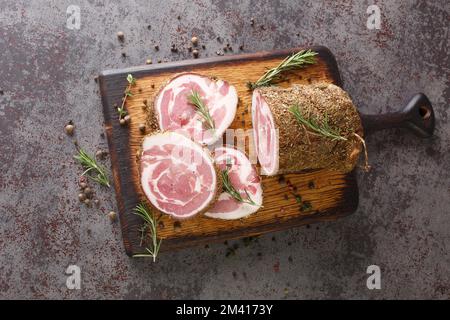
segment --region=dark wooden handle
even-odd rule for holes
[[[408,128],[414,132],[417,136],[425,138],[431,137],[433,134],[435,126],[435,117],[433,108],[428,98],[422,93],[418,93],[412,98],[403,110],[397,112],[375,115],[371,115],[361,114],[362,121],[365,135],[367,135],[377,131],[392,128]]]

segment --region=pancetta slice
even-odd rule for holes
[[[204,214],[209,217],[223,219],[237,219],[245,217],[255,212],[261,207],[263,199],[262,194],[262,189],[259,175],[257,173],[255,168],[245,154],[238,150],[230,147],[220,147],[215,150],[215,162],[221,171],[228,169],[228,175],[233,186],[241,195],[243,199],[247,200],[249,196],[256,205],[238,201],[233,198],[229,193],[225,192],[221,193],[218,199],[213,206]]]
[[[177,218],[188,218],[205,211],[215,201],[221,190],[221,180],[217,174],[215,165],[209,151],[185,136],[174,132],[165,132],[146,136],[143,141],[140,162],[141,186],[147,198],[156,209]]]
[[[238,96],[235,87],[222,80],[215,80],[208,77],[193,73],[183,73],[173,78],[160,90],[155,99],[154,105],[156,113],[157,121],[161,130],[169,130],[178,132],[183,134],[202,144],[210,145],[216,142],[230,125],[235,117],[238,100]],[[209,113],[214,121],[215,129],[211,130],[204,122],[204,118],[197,113],[195,106],[189,103],[188,97],[192,92],[196,90],[209,110]]]

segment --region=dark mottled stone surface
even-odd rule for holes
[[[445,1],[377,1],[382,13],[382,30],[368,30],[366,8],[372,1],[179,1],[114,1],[106,5],[101,1],[2,1],[0,8],[0,298],[353,298],[450,298],[450,126],[448,122],[449,84],[449,3]],[[119,226],[111,223],[106,215],[109,210],[116,210],[113,192],[96,188],[100,209],[82,207],[77,200],[77,176],[82,172],[72,159],[75,149],[63,130],[65,123],[72,119],[76,127],[75,137],[90,153],[107,146],[102,134],[102,115],[98,87],[93,78],[102,70],[144,64],[146,59],[174,61],[191,57],[189,50],[191,35],[197,35],[207,49],[200,49],[200,57],[213,56],[229,42],[236,54],[244,44],[244,52],[278,49],[307,44],[320,44],[329,47],[336,56],[346,89],[363,112],[377,113],[400,108],[418,90],[426,93],[434,105],[437,119],[436,136],[427,142],[401,130],[380,133],[367,139],[372,169],[370,173],[359,172],[360,206],[356,213],[339,221],[304,227],[261,237],[245,246],[242,241],[231,241],[228,245],[239,244],[235,254],[226,257],[227,245],[220,244],[163,254],[155,265],[150,260],[133,260],[124,255]],[[67,290],[65,270],[71,263],[81,266],[82,290]],[[366,289],[366,267],[372,264],[380,265],[382,273],[382,290]],[[66,8],[71,4],[79,4],[81,11],[81,30],[69,30],[66,26]],[[126,34],[122,45],[115,36],[119,29]],[[178,52],[171,52],[171,44],[176,44]]]

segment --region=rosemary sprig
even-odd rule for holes
[[[128,74],[127,76],[127,80],[130,85],[134,85],[136,83],[136,79],[131,75],[133,74]]]
[[[105,168],[104,168],[96,162],[95,158],[86,153],[83,149],[79,148],[78,150],[78,154],[73,157],[82,165],[85,170],[82,174],[87,176],[91,179],[106,187],[110,187],[109,179],[108,179]]]
[[[250,82],[247,83],[247,87],[251,90],[259,87],[272,85],[272,83],[281,80],[281,73],[290,70],[301,68],[307,65],[316,63],[315,57],[317,54],[317,52],[310,50],[302,50],[298,52],[289,56],[281,62],[278,66],[268,70],[264,73],[265,74],[254,83]]]
[[[208,108],[201,99],[199,94],[198,92],[193,90],[189,96],[187,97],[190,104],[194,105],[196,108],[196,112],[204,119],[205,123],[209,129],[215,129],[215,125],[214,121],[209,112]]]
[[[136,79],[131,75],[133,74],[128,74],[126,79],[127,79],[128,84],[125,90],[121,106],[117,108],[117,110],[119,114],[119,119],[123,119],[122,118],[127,115],[127,111],[124,108],[127,97],[131,97],[132,95],[131,91],[131,87],[135,85],[136,83]]]
[[[119,114],[119,119],[121,119],[127,115],[127,111],[125,109],[124,111],[124,106],[122,103],[122,106],[117,108],[117,110]]]
[[[326,113],[322,122],[320,122],[312,117],[306,119],[300,110],[298,105],[294,105],[289,108],[289,110],[295,117],[300,124],[304,125],[312,130],[317,133],[324,136],[332,139],[333,140],[342,140],[346,141],[348,139],[342,136],[341,136],[339,132],[331,127],[328,122],[328,117]]]
[[[144,225],[141,231],[141,235],[143,239],[146,230],[148,229],[152,238],[151,248],[145,248],[148,253],[138,254],[132,256],[134,257],[152,257],[154,263],[156,260],[156,258],[159,252],[162,241],[162,239],[158,240],[157,231],[157,220],[154,215],[148,207],[143,202],[134,209],[134,213],[139,216],[144,220]]]
[[[240,202],[246,203],[248,204],[257,206],[257,205],[251,198],[249,194],[246,189],[244,189],[247,199],[245,199],[241,196],[240,192],[235,189],[230,180],[229,175],[229,170],[228,168],[226,169],[221,171],[221,174],[223,183],[223,187],[225,191],[225,192],[229,193],[234,199]]]

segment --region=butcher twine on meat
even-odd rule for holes
[[[211,155],[207,149],[183,135],[173,132],[165,132],[148,135],[144,137],[140,159],[140,175],[142,190],[154,208],[176,218],[187,218],[206,211],[216,200],[222,190],[221,175],[214,163]]]
[[[228,176],[233,187],[239,192],[243,199],[248,200],[248,196],[254,204],[238,201],[227,192],[222,192],[216,202],[205,214],[208,217],[223,219],[239,219],[247,216],[257,211],[261,207],[263,198],[261,184],[261,180],[256,170],[244,153],[231,147],[220,147],[215,149],[214,156],[215,162],[220,170],[228,170]]]
[[[175,131],[183,134],[202,144],[210,145],[215,143],[223,134],[233,121],[235,116],[238,102],[238,96],[235,87],[231,85],[227,82],[219,79],[214,79],[194,73],[181,73],[171,79],[161,88],[154,101],[154,110],[150,110],[149,119],[150,128],[155,129],[155,124],[163,131]],[[201,115],[196,111],[196,107],[190,103],[188,98],[194,91],[198,93],[201,99],[208,109],[215,126],[213,130],[207,127]],[[151,118],[156,116],[156,120]]]
[[[327,168],[338,171],[345,172],[351,171],[355,166],[362,148],[362,137],[363,133],[360,117],[348,94],[338,86],[331,84],[322,83],[307,85],[296,85],[290,88],[266,87],[254,90],[252,100],[252,114],[254,141],[257,154],[262,170],[262,174],[271,175],[302,171],[302,170]],[[327,119],[329,126],[339,131],[339,134],[348,140],[335,140],[317,133],[298,121],[289,109],[296,105],[305,117],[312,118],[321,123]]]

